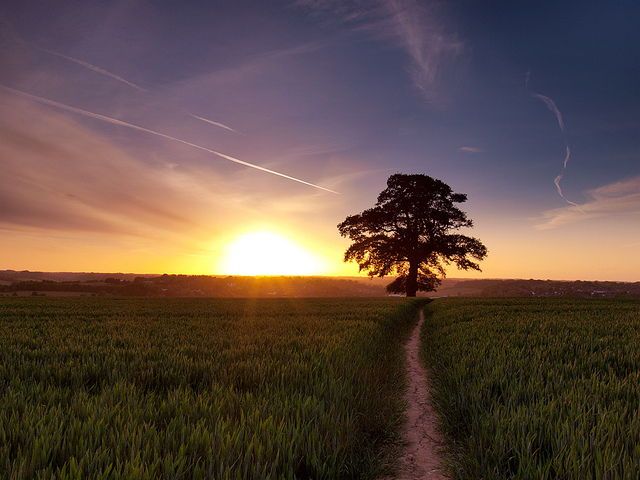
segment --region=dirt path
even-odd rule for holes
[[[407,397],[409,405],[404,435],[408,444],[405,450],[405,454],[400,458],[401,466],[398,474],[395,478],[399,480],[414,480],[423,479],[442,480],[446,478],[439,470],[441,458],[436,448],[440,437],[436,429],[436,417],[429,403],[428,380],[425,370],[419,361],[420,329],[425,317],[421,310],[419,322],[405,348],[407,353],[409,387]]]

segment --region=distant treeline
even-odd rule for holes
[[[361,281],[328,277],[314,277],[260,276],[256,277],[234,276],[221,277],[209,276],[166,275],[151,277],[137,276],[132,281],[111,277],[100,280],[75,281],[33,280],[14,281],[7,285],[0,285],[0,292],[8,293],[29,292],[72,292],[91,295],[167,297],[353,297],[382,296],[387,295],[383,285],[369,282],[365,279]]]
[[[460,289],[464,288],[475,289],[474,293],[468,296],[495,297],[573,297],[586,298],[597,297],[636,298],[640,297],[640,282],[629,283],[623,282],[597,281],[561,281],[528,279],[530,280],[471,280],[456,282],[455,288]]]
[[[180,297],[374,297],[387,295],[385,285],[391,282],[393,278],[388,278],[300,276],[233,276],[153,275],[81,273],[53,273],[4,270],[0,272],[0,294],[21,295],[32,293],[70,294],[115,296]],[[460,279],[444,279],[442,286],[435,292],[429,292],[427,296],[510,297],[580,297],[584,298],[599,297],[640,298],[640,282],[580,281],[479,279],[468,280]]]

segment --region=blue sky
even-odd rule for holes
[[[332,1],[310,0],[258,2],[134,1],[74,2],[1,0],[0,5],[0,170],[0,268],[187,273],[220,273],[233,239],[258,230],[274,232],[298,244],[325,265],[315,273],[352,274],[358,269],[340,262],[348,241],[340,237],[335,226],[347,216],[372,206],[391,173],[423,173],[441,179],[470,198],[462,207],[476,223],[472,232],[490,249],[481,274],[474,276],[637,281],[640,268],[640,37],[640,7],[633,1],[506,2],[381,0],[377,1]],[[465,275],[452,268],[450,277]]]

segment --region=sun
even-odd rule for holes
[[[226,257],[226,273],[232,275],[310,275],[317,274],[320,269],[320,263],[315,257],[293,242],[277,234],[264,231],[259,231],[240,236],[230,245]]]

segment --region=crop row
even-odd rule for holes
[[[403,364],[402,343],[415,321],[416,303],[395,299],[214,299],[1,298],[0,307],[0,469],[8,479],[39,478],[211,478],[215,479],[320,478],[375,478],[389,467],[389,445],[396,443],[402,415]]]
[[[447,439],[448,471],[454,479],[640,479],[640,301],[633,300],[525,299],[441,299],[430,304],[423,332],[423,353],[432,375],[433,401]]]

